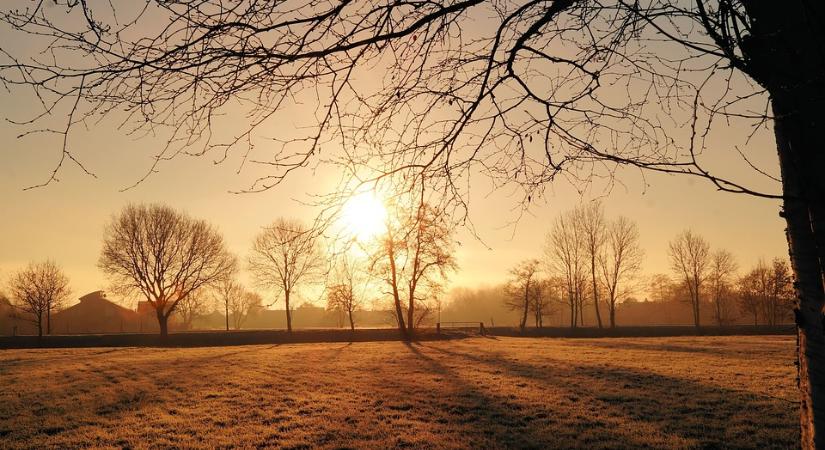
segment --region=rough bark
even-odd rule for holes
[[[774,98],[774,112],[777,117],[775,124],[775,132],[782,171],[783,187],[785,198],[783,212],[787,225],[787,235],[790,257],[796,278],[795,288],[798,302],[795,312],[798,329],[798,380],[801,398],[800,424],[802,448],[820,448],[825,446],[825,337],[822,311],[825,300],[823,289],[822,268],[818,252],[809,204],[813,201],[825,201],[822,197],[816,199],[809,182],[805,183],[804,165],[807,159],[801,150],[805,145],[804,134],[802,143],[793,138],[798,134],[784,119],[791,111],[783,106],[783,98]],[[806,143],[815,146],[813,142]]]

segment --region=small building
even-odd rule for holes
[[[52,334],[103,333],[140,332],[140,318],[138,313],[122,306],[108,299],[105,292],[101,290],[87,294],[80,298],[78,303],[60,311],[52,314]]]

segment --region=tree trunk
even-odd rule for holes
[[[47,311],[47,320],[46,324],[47,330],[46,332],[49,336],[51,333],[51,319],[50,321],[51,313],[51,308],[48,308]]]
[[[161,339],[165,341],[168,337],[168,316],[167,316],[161,312],[158,312],[157,316],[159,323],[160,333]]]
[[[529,309],[529,283],[525,284],[524,300],[522,317],[520,323],[520,329],[522,333],[525,330],[527,321]]]
[[[290,294],[289,290],[285,290],[285,300],[286,314],[287,328],[288,332],[292,333],[292,319],[290,305]]]
[[[229,305],[227,301],[225,304],[225,321],[226,331],[228,331],[230,330],[229,319]]]
[[[615,313],[616,309],[615,300],[610,300],[610,306],[609,304],[610,309],[609,312],[610,328],[612,329],[616,327],[615,318]]]
[[[595,256],[591,256],[591,270],[592,280],[593,298],[598,328],[603,328],[602,323],[599,306],[598,291],[597,286],[595,264]]]
[[[814,228],[811,206],[814,202],[825,202],[810,175],[822,174],[825,170],[822,164],[816,165],[816,170],[808,166],[817,162],[811,155],[818,146],[814,137],[792,126],[788,122],[805,122],[814,118],[801,117],[800,109],[784,105],[781,98],[774,98],[775,131],[782,175],[784,200],[783,212],[787,225],[786,231],[791,262],[796,278],[795,289],[798,301],[795,317],[798,328],[798,381],[801,398],[800,413],[801,447],[808,449],[825,447],[825,335],[823,331],[823,307],[825,303],[820,250],[817,244],[817,230],[821,235],[824,230]]]
[[[348,311],[348,314],[351,331],[353,331],[355,330],[353,317],[353,313],[352,311]]]
[[[411,338],[414,333],[415,324],[414,317],[414,310],[415,306],[414,301],[414,288],[410,288],[410,297],[408,301],[407,320],[407,328],[408,334]]]
[[[38,338],[41,338],[43,335],[43,323],[42,325],[43,320],[43,316],[42,312],[40,312],[37,317],[38,317],[37,323],[38,331]]]

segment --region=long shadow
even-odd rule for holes
[[[625,367],[576,365],[566,361],[546,359],[542,360],[543,368],[508,359],[496,353],[488,353],[482,356],[449,350],[428,344],[427,348],[453,358],[463,358],[476,364],[502,370],[513,376],[530,380],[541,385],[563,388],[575,402],[587,405],[593,410],[626,417],[634,422],[652,424],[664,431],[689,440],[698,441],[703,448],[792,448],[798,441],[798,431],[796,425],[797,402],[755,393],[708,385],[692,380],[647,372]],[[783,428],[788,432],[776,433]]]
[[[468,447],[483,448],[489,446],[490,441],[500,444],[500,448],[511,448],[538,449],[547,447],[542,438],[535,433],[536,430],[528,426],[529,422],[518,412],[521,408],[508,400],[494,397],[487,393],[468,383],[450,369],[431,357],[421,352],[416,346],[421,344],[405,342],[406,346],[413,355],[424,363],[429,371],[440,375],[457,389],[463,399],[468,400],[473,406],[469,407],[460,404],[456,404],[449,407],[448,413],[456,417],[457,422],[469,429],[464,433],[468,439]],[[473,441],[481,437],[486,439],[473,446]]]
[[[622,350],[626,350],[630,349],[634,350],[675,352],[682,353],[692,353],[716,355],[728,358],[751,359],[758,359],[759,356],[747,353],[746,351],[722,347],[701,346],[697,346],[674,344],[665,344],[659,343],[651,344],[640,342],[629,342],[625,341],[619,342],[595,341],[574,341],[570,340],[568,344],[572,345]]]
[[[484,384],[472,384],[462,378],[461,374],[421,351],[413,344],[407,344],[410,351],[434,372],[442,375],[461,391],[477,400],[477,408],[472,412],[470,420],[459,420],[468,428],[464,433],[468,441],[468,447],[477,448],[487,448],[491,446],[499,448],[637,448],[651,445],[649,436],[645,436],[622,433],[610,428],[599,418],[584,416],[576,418],[575,427],[560,430],[565,422],[559,419],[574,413],[561,404],[542,404],[535,407],[518,402],[514,396],[502,394],[496,395],[493,389],[484,389]],[[659,432],[659,438],[668,441],[673,437],[666,432]],[[458,356],[462,354],[442,350],[429,345],[422,348],[433,349]],[[473,442],[478,436],[486,439],[479,442]],[[594,433],[589,432],[597,428],[601,428]]]

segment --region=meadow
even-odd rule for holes
[[[407,344],[400,342],[322,343],[199,348],[115,348],[0,350],[0,448],[168,448],[259,447],[310,448],[790,448],[798,445],[793,336],[705,337],[573,339],[486,337]]]

